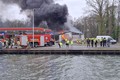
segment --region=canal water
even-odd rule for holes
[[[37,55],[29,54],[27,55],[0,55],[0,80],[119,80],[120,78],[120,56],[105,56],[99,55],[93,56],[95,55],[90,56],[82,55]]]

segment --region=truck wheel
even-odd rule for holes
[[[30,47],[33,47],[33,43],[31,42],[29,43]]]
[[[43,45],[46,47],[47,45],[48,44]]]
[[[53,41],[51,41],[52,45],[55,45],[55,42]]]
[[[34,43],[34,47],[38,47],[38,43]]]
[[[47,43],[48,46],[52,46],[52,43],[50,42]]]

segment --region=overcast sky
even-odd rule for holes
[[[22,12],[21,11],[20,13],[21,9],[17,4],[7,4],[7,5],[0,1],[0,19],[1,17],[2,21],[11,20],[9,21],[19,20],[26,21],[28,19],[26,13]]]
[[[83,16],[84,13],[85,15],[85,10],[86,4],[85,0],[57,0],[56,2],[60,4],[66,4],[68,8],[69,12],[69,13],[73,18],[77,18]]]
[[[73,20],[75,18],[78,18],[84,15],[85,13],[86,4],[85,0],[55,0],[56,2],[62,5],[65,4],[67,5],[70,16],[72,16]],[[21,10],[19,6],[18,6],[14,4],[5,6],[7,5],[5,4],[3,4],[0,0],[0,10],[2,10],[0,14],[0,17],[4,20],[8,19],[11,20],[18,19],[19,20],[23,19],[21,20],[26,20],[27,18],[26,14],[25,16],[24,13],[20,13],[20,9]],[[6,9],[3,9],[4,8]]]

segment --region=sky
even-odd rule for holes
[[[9,21],[19,20],[26,21],[27,19],[27,15],[23,12],[21,12],[21,8],[16,4],[2,4],[4,3],[0,1],[0,18],[2,18],[2,21],[11,20]]]
[[[63,5],[64,4],[68,5],[67,6],[69,11],[69,15],[73,17],[74,18],[78,18],[82,16],[84,15],[82,14],[85,14],[86,3],[85,0],[58,0],[55,2]]]
[[[6,6],[6,4],[3,4],[0,0],[0,10],[1,10],[0,14],[0,18],[2,18],[2,20],[8,20],[6,19],[11,20],[17,20],[15,19],[22,20],[23,21],[27,19],[27,15],[23,13],[19,12],[21,11],[21,9],[18,5],[14,4],[11,4]],[[61,4],[62,5],[66,4],[68,8],[69,13],[70,17],[71,15],[73,19],[76,19],[84,15],[85,14],[85,10],[86,4],[85,0],[55,0],[55,2]]]

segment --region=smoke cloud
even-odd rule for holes
[[[67,16],[67,22],[65,23],[65,27],[70,31],[75,33],[84,34],[82,32],[73,26],[73,21],[71,16]]]
[[[64,24],[67,20],[68,10],[66,5],[60,5],[56,3],[54,3],[54,0],[2,0],[6,5],[11,4],[15,4],[19,5],[22,9],[23,11],[21,12],[23,12],[28,9],[31,10],[35,9],[34,10],[35,21],[34,19],[35,26],[38,26],[42,21],[46,21],[49,28],[51,28],[53,30],[57,30],[57,31],[62,29],[64,28]]]
[[[66,5],[60,6],[62,5],[56,4],[55,4],[53,0],[20,0],[20,5],[22,8],[23,9],[34,9],[35,19],[35,25],[37,26],[41,23],[39,22],[46,21],[49,27],[50,28],[54,30],[58,30],[63,29],[64,24],[67,20],[67,17],[66,17],[68,14],[68,10]]]

